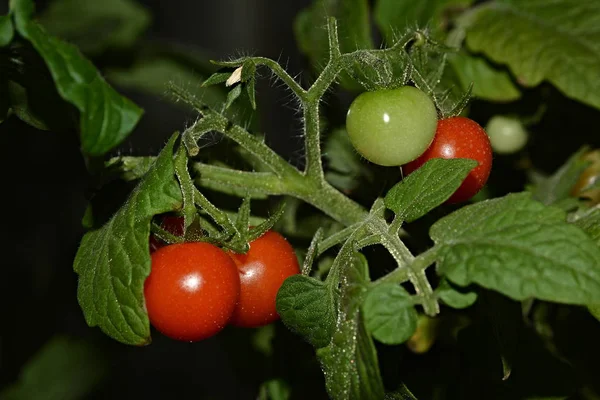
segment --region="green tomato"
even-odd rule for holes
[[[517,118],[498,115],[490,119],[486,127],[486,131],[490,139],[490,141],[493,151],[499,154],[511,154],[521,150],[525,145],[528,139],[527,133],[521,122]]]
[[[357,151],[368,160],[376,164],[384,166],[397,166],[405,164],[419,157],[428,148],[434,137],[437,124],[437,114],[435,106],[430,97],[419,89],[407,85],[401,88],[362,93],[354,100],[349,109],[346,120],[346,127],[350,140]]]

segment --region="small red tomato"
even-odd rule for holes
[[[241,283],[239,300],[230,322],[233,325],[241,327],[256,327],[266,325],[280,318],[276,310],[276,297],[279,289],[287,277],[300,273],[298,261],[292,247],[283,236],[273,231],[268,231],[259,238],[251,242],[249,251],[245,254],[229,253],[237,265]]]
[[[145,292],[146,307],[151,324],[165,335],[176,340],[189,341],[198,341],[214,335],[225,327],[235,309],[240,290],[240,283],[238,271],[234,262],[223,250],[211,244],[202,242],[188,242],[162,247],[152,254],[152,270],[145,282]]]
[[[184,232],[184,218],[181,216],[165,215],[161,221],[160,226],[168,232],[174,235],[182,236]],[[149,239],[150,243],[149,245],[151,253],[157,250],[162,247],[168,245],[153,234],[151,234]]]
[[[407,175],[420,167],[430,159],[439,158],[449,159],[462,158],[474,159],[478,162],[478,166],[472,170],[457,190],[446,202],[451,204],[465,201],[477,194],[487,181],[491,171],[492,161],[492,150],[488,136],[482,127],[471,119],[463,117],[452,117],[438,121],[436,134],[430,147],[417,159],[403,166],[403,172]]]

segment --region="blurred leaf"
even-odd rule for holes
[[[378,285],[369,290],[362,307],[366,327],[373,337],[382,343],[390,345],[395,345],[403,343],[408,340],[415,331],[417,324],[417,313],[414,307],[410,294],[401,286],[397,284],[389,283]]]
[[[328,163],[325,175],[326,179],[334,186],[343,191],[353,191],[361,182],[361,178],[372,179],[372,174],[368,167],[361,161],[360,157],[351,143],[345,129],[336,129],[327,136],[323,149],[324,156]]]
[[[597,245],[600,246],[600,208],[594,208],[592,211],[587,213],[582,217],[576,220],[575,224],[579,227],[585,232],[594,240],[595,240]]]
[[[0,47],[4,47],[8,45],[12,41],[14,34],[14,29],[10,15],[0,15]]]
[[[599,321],[600,321],[600,304],[596,305],[589,305],[588,308],[589,312]]]
[[[104,377],[107,371],[108,364],[104,354],[92,344],[63,337],[57,336],[48,341],[25,365],[20,374],[19,381],[0,393],[0,400],[76,400],[84,398]]]
[[[544,178],[539,178],[531,190],[533,194],[533,198],[547,205],[551,205],[570,198],[570,193],[573,187],[576,183],[581,174],[589,164],[589,161],[583,160],[582,156],[588,149],[584,147],[574,154],[551,176]]]
[[[489,101],[504,102],[515,101],[521,97],[521,93],[515,84],[514,84],[508,71],[502,70],[494,67],[483,58],[471,55],[465,52],[449,55],[448,62],[459,81],[463,90],[467,90],[470,84],[473,83],[473,96]]]
[[[387,393],[385,397],[385,400],[418,400],[403,383],[402,383],[400,388],[396,390],[393,392]]]
[[[291,392],[289,387],[286,382],[280,379],[274,379],[263,383],[259,390],[258,400],[287,400],[291,397]]]
[[[461,309],[469,307],[474,304],[477,299],[477,292],[463,292],[456,288],[449,282],[445,279],[442,279],[439,285],[436,289],[436,293],[439,299],[445,304],[453,308],[457,309]]]
[[[82,52],[90,54],[97,54],[109,48],[124,49],[132,46],[149,25],[151,21],[150,13],[134,0],[53,0],[39,18],[40,23],[46,28],[49,33],[76,45]]]
[[[411,222],[421,217],[448,199],[459,187],[472,169],[477,166],[477,161],[469,159],[449,159],[435,158],[428,161],[423,165],[389,190],[385,197],[385,205],[404,221]]]
[[[417,1],[411,0],[377,0],[374,11],[374,18],[385,39],[388,44],[394,43],[397,38],[398,34],[408,28],[412,29],[430,27],[435,34],[446,28],[448,21],[445,14],[450,9],[465,8],[472,4],[475,0],[421,0]]]
[[[270,324],[256,329],[252,337],[252,344],[254,349],[255,349],[267,357],[272,355],[273,351],[273,344],[272,342],[275,335],[275,328],[274,324]]]
[[[95,222],[92,205],[93,204],[89,203],[86,208],[83,216],[81,222],[82,226],[87,229],[90,229],[94,227]]]
[[[549,81],[567,96],[600,109],[600,32],[597,28],[600,24],[600,3],[596,0],[558,0],[550,2],[543,0],[498,0],[481,6],[468,27],[466,41],[470,49],[475,52],[482,52],[497,63],[507,64],[522,85],[530,87],[537,86],[543,81]]]
[[[0,123],[4,122],[4,121],[8,116],[10,112],[10,102],[8,90],[8,81],[4,80],[0,80]]]
[[[34,6],[31,0],[11,0],[11,9],[14,13],[17,31],[32,44],[42,57],[51,73],[58,91],[62,98],[76,106],[80,112],[80,130],[82,151],[92,156],[102,155],[122,142],[130,133],[137,123],[143,111],[133,103],[120,95],[106,83],[99,72],[90,61],[83,57],[77,48],[48,35],[40,25],[30,19]]]
[[[473,283],[498,291],[515,300],[524,300],[530,298],[573,304],[591,304],[600,302],[600,248],[579,228],[566,222],[566,215],[562,210],[533,201],[528,193],[518,193],[466,206],[437,221],[430,229],[430,235],[435,242],[438,252],[438,272],[457,284],[463,286]]]
[[[373,42],[371,36],[371,28],[369,18],[369,6],[367,0],[314,0],[312,5],[302,11],[297,15],[294,25],[294,32],[300,51],[307,56],[314,70],[318,73],[325,67],[329,57],[329,46],[327,30],[327,17],[333,17],[337,19],[340,49],[342,53],[350,52],[360,49],[373,49]],[[342,76],[341,81],[343,86],[348,89],[358,89],[357,85],[346,76]]]
[[[340,290],[339,314],[335,331],[329,346],[317,350],[317,355],[320,361],[326,381],[327,391],[331,399],[336,400],[382,399],[384,395],[384,389],[379,368],[376,349],[372,340],[366,329],[360,309],[361,305],[364,300],[369,282],[368,265],[365,258],[362,254],[349,251],[344,252],[344,247],[336,259],[344,269],[344,275],[341,279]]]
[[[335,326],[335,296],[333,288],[324,282],[302,275],[295,275],[286,279],[278,292],[276,300],[277,311],[281,317],[283,323],[291,330],[299,335],[314,347],[319,348],[325,346],[330,342]]]
[[[150,259],[149,246],[150,224],[153,216],[178,209],[182,204],[181,192],[174,174],[173,149],[177,136],[173,135],[151,168],[131,194],[128,200],[102,228],[88,233],[84,236],[75,258],[73,270],[79,275],[78,300],[89,326],[99,326],[104,333],[125,344],[140,345],[148,344],[150,340],[149,322],[144,303],[143,284],[150,271]]]

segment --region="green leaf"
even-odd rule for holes
[[[584,216],[576,220],[575,224],[585,232],[595,241],[598,246],[600,246],[600,208],[595,208]]]
[[[343,248],[340,254],[343,258],[342,262],[344,273],[340,287],[341,293],[339,313],[336,329],[330,344],[326,347],[317,350],[317,355],[320,361],[325,376],[327,392],[332,400],[342,400],[382,399],[384,395],[384,390],[379,368],[375,346],[365,326],[360,308],[367,292],[367,286],[369,282],[368,267],[366,260],[360,253],[342,254]]]
[[[115,174],[119,176],[119,178],[125,181],[131,181],[139,179],[144,176],[153,165],[155,163],[156,157],[150,156],[146,157],[126,156],[120,156],[118,157],[114,157],[105,162],[104,166],[107,173],[111,174]]]
[[[74,262],[74,270],[79,274],[78,299],[89,326],[99,326],[104,333],[125,344],[143,345],[150,341],[149,321],[145,310],[143,288],[144,282],[150,271],[149,235],[151,219],[155,215],[179,209],[182,205],[181,192],[175,176],[173,161],[173,148],[177,136],[173,135],[151,168],[131,194],[128,200],[102,228],[88,233],[83,238]]]
[[[337,19],[340,49],[342,53],[350,52],[360,49],[373,49],[373,42],[371,36],[371,28],[369,18],[369,6],[367,0],[315,0],[311,6],[301,11],[296,18],[294,25],[294,32],[300,51],[307,56],[316,72],[320,72],[325,66],[329,58],[329,46],[327,28],[328,17],[333,17]],[[341,82],[345,88],[357,88],[356,84],[343,77]]]
[[[473,83],[473,96],[486,100],[500,102],[508,102],[517,100],[521,97],[521,93],[512,80],[510,74],[506,71],[493,66],[482,57],[478,57],[465,52],[449,55],[448,61],[460,83],[463,90],[467,90],[470,84]]]
[[[325,283],[316,279],[301,275],[295,275],[286,279],[278,292],[276,300],[276,307],[283,323],[290,329],[302,337],[314,347],[319,348],[325,346],[330,342],[335,326],[335,297],[333,288]]]
[[[466,40],[469,48],[475,52],[482,52],[497,63],[507,64],[522,85],[532,87],[548,80],[567,96],[600,109],[600,32],[597,28],[600,24],[600,3],[596,0],[557,0],[549,3],[545,0],[498,0],[481,6],[468,27]]]
[[[451,8],[467,7],[475,1],[473,0],[421,0],[417,1],[411,0],[377,0],[374,12],[374,18],[387,43],[393,43],[397,37],[398,33],[403,31],[408,28],[415,28],[415,25],[420,28],[428,26],[435,32],[439,32],[446,27],[449,21],[444,12]]]
[[[233,74],[230,72],[218,72],[211,75],[208,78],[202,82],[202,86],[209,86],[226,82],[230,77]]]
[[[10,103],[8,87],[8,81],[4,80],[0,80],[0,123],[4,122],[4,121],[9,115],[10,111]]]
[[[385,400],[418,400],[410,391],[403,382],[400,388],[396,390],[393,392],[387,393],[385,397]]]
[[[600,301],[600,248],[579,228],[566,222],[566,215],[562,210],[544,205],[531,199],[529,193],[518,193],[469,205],[437,221],[430,229],[430,235],[436,244],[439,273],[462,287],[472,283],[498,291],[515,300],[524,300],[530,298],[572,304],[592,304]]]
[[[150,24],[151,20],[150,12],[133,0],[54,0],[39,18],[40,23],[46,28],[49,33],[76,45],[83,53],[98,54],[109,48],[124,49],[132,46]]]
[[[2,15],[0,18],[0,47],[4,47],[8,45],[12,41],[14,34],[14,29],[10,15]]]
[[[570,198],[570,193],[573,187],[577,182],[581,174],[589,164],[589,161],[584,160],[582,156],[588,149],[584,147],[574,154],[552,175],[546,178],[540,178],[532,190],[534,199],[539,201],[547,205],[552,205]]]
[[[287,400],[291,397],[291,392],[289,387],[286,382],[280,379],[273,379],[263,383],[260,387],[258,398],[257,400]]]
[[[600,320],[600,304],[596,304],[598,305],[590,305],[588,306],[588,310],[599,322]]]
[[[0,393],[0,400],[28,400],[33,399],[56,400],[76,400],[85,398],[96,385],[105,377],[108,367],[105,356],[101,351],[90,343],[58,336],[48,341],[25,365],[21,371],[18,382],[8,387]]]
[[[325,173],[325,177],[332,185],[341,190],[346,191],[352,191],[360,184],[362,178],[369,180],[372,178],[372,173],[361,160],[359,156],[351,142],[345,129],[336,129],[329,134],[324,145],[323,150],[324,156],[327,161],[327,169]]]
[[[104,80],[99,72],[90,61],[83,57],[77,48],[47,34],[41,25],[29,19],[33,8],[33,3],[29,0],[11,0],[11,8],[15,14],[17,31],[34,46],[44,60],[54,80],[57,89],[62,98],[77,107],[80,112],[80,130],[82,151],[92,156],[102,155],[119,144],[126,138],[137,123],[142,114],[142,110],[129,100],[121,96],[111,87]]]
[[[469,159],[448,159],[436,158],[428,161],[421,167],[405,178],[389,190],[384,199],[386,207],[392,210],[399,217],[408,222],[418,219],[448,199],[459,187],[472,169],[477,166],[477,161]]]
[[[474,304],[477,299],[477,292],[464,292],[459,290],[450,284],[446,279],[442,279],[436,291],[438,298],[444,302],[444,304],[456,309],[461,309],[469,307]]]
[[[373,337],[384,344],[395,345],[403,343],[409,339],[415,331],[417,324],[417,314],[410,295],[401,285],[390,283],[374,286],[368,293],[362,307],[366,327]]]
[[[225,109],[228,109],[240,95],[242,91],[242,84],[237,84],[234,88],[229,91],[225,104]]]

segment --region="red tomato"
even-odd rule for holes
[[[198,341],[214,335],[224,328],[234,311],[240,291],[240,283],[238,271],[234,262],[224,251],[214,245],[202,242],[189,242],[162,247],[152,254],[152,270],[145,282],[145,293],[146,307],[151,324],[165,335],[176,340],[189,341]]]
[[[162,219],[160,224],[162,228],[173,235],[182,236],[184,232],[184,218],[181,216],[165,215]],[[162,247],[168,245],[153,234],[151,234],[149,241],[150,252],[152,253]]]
[[[448,199],[446,203],[456,203],[465,201],[477,194],[487,181],[490,174],[492,163],[492,150],[488,136],[482,127],[471,119],[463,117],[452,117],[438,122],[436,134],[430,147],[417,159],[403,166],[403,172],[408,175],[420,167],[429,160],[435,158],[442,158],[446,159],[463,158],[475,159],[479,165],[472,170],[454,194]]]
[[[256,327],[266,325],[280,318],[276,310],[276,299],[277,293],[283,282],[290,276],[301,273],[294,250],[284,237],[273,231],[269,231],[261,237],[251,242],[249,251],[245,254],[229,253],[237,265],[241,284],[239,300],[230,322],[233,325],[243,327]]]

